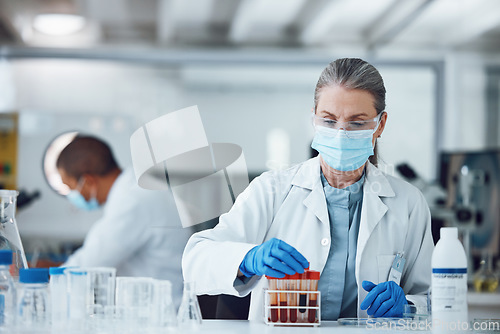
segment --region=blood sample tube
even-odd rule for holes
[[[309,291],[317,291],[318,286],[318,282],[320,278],[320,272],[316,271],[309,271],[307,275],[309,280],[310,288],[309,286]],[[316,307],[317,305],[317,294],[312,292],[309,296],[309,307]],[[308,314],[308,322],[313,323],[316,321],[316,313],[317,315],[316,309],[310,308]]]
[[[278,321],[278,307],[277,309],[278,303],[278,294],[275,292],[270,292],[270,319],[273,323]],[[269,290],[277,290],[277,281],[279,281],[275,278],[266,276],[268,280],[269,286]]]
[[[288,321],[288,309],[285,307],[288,306],[288,287],[289,275],[285,275],[285,277],[278,280],[278,288],[280,291],[279,296],[280,304],[279,302],[280,307],[279,311],[280,317],[280,322],[285,323]]]
[[[291,306],[289,314],[290,316],[290,322],[294,323],[297,322],[297,315],[298,297],[298,293],[295,291],[299,290],[300,280],[299,281],[300,276],[301,275],[297,273],[291,276],[290,277],[289,284],[289,288],[291,292],[289,294],[289,306]]]
[[[299,313],[300,322],[306,322],[307,320],[306,310],[305,306],[307,306],[307,295],[306,291],[308,290],[307,269],[303,274],[299,274],[299,283],[300,287],[297,289],[301,291],[299,295],[299,306],[303,306],[305,308],[299,308]]]

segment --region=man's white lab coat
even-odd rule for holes
[[[101,266],[116,267],[118,276],[136,276],[170,280],[172,284],[172,292],[175,304],[179,306],[183,288],[181,268],[181,258],[184,247],[191,233],[182,227],[172,195],[167,191],[156,191],[143,189],[138,186],[132,169],[125,169],[118,177],[111,188],[105,205],[102,218],[93,224],[84,241],[84,245],[68,258],[64,266]]]
[[[331,239],[327,206],[320,177],[320,165],[317,157],[284,171],[267,172],[256,178],[238,198],[230,211],[220,217],[220,222],[215,228],[194,234],[187,244],[183,258],[183,269],[185,280],[196,281],[197,294],[230,294],[243,297],[252,291],[249,319],[263,319],[263,290],[266,286],[266,280],[259,276],[254,276],[245,284],[237,277],[238,269],[246,253],[252,248],[274,237],[281,239],[293,246],[309,260],[311,270],[323,271],[329,252]],[[386,175],[368,162],[363,190],[363,202],[358,240],[355,273],[358,289],[358,317],[367,317],[366,311],[359,310],[359,305],[368,293],[361,286],[363,279],[377,283],[386,281],[396,253],[403,252],[406,262],[400,284],[410,302],[425,305],[425,295],[431,282],[431,258],[433,247],[430,213],[424,197],[415,187],[397,178]]]

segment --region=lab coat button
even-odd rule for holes
[[[329,245],[330,241],[328,238],[324,238],[321,240],[321,244],[324,246],[325,246]]]

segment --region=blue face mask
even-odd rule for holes
[[[370,156],[374,154],[372,139],[373,133],[377,130],[378,126],[373,130],[369,130],[349,131],[334,129],[318,126],[311,147],[319,152],[324,161],[332,168],[339,171],[353,171],[363,166]]]
[[[69,194],[67,195],[67,199],[76,207],[82,210],[86,211],[90,211],[98,209],[100,205],[95,196],[94,194],[88,202],[84,197],[79,191],[79,190],[74,189],[76,190],[71,190]],[[79,182],[79,184],[78,188],[81,189],[82,182]]]

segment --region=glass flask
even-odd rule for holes
[[[202,321],[201,311],[199,305],[197,297],[195,291],[195,282],[184,282],[183,295],[182,299],[181,304],[178,311],[177,318],[179,327],[197,327],[201,325]]]
[[[493,271],[492,264],[492,257],[489,253],[483,254],[483,259],[481,260],[479,269],[475,273],[473,278],[474,282],[474,287],[476,292],[495,292],[497,288],[498,284],[498,278]]]
[[[7,250],[11,250],[13,253],[13,262],[10,268],[11,275],[17,280],[19,276],[19,269],[28,268],[24,250],[20,237],[15,217],[16,209],[16,203],[18,192],[13,190],[8,190],[0,189],[0,249]]]

